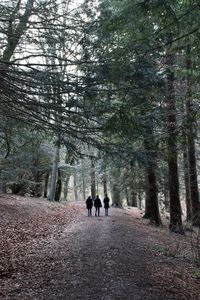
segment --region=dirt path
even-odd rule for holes
[[[112,209],[110,217],[86,217],[81,210],[75,222],[70,223],[68,226],[63,226],[59,230],[56,236],[50,237],[33,251],[27,250],[23,268],[9,279],[13,287],[12,291],[0,299],[34,299],[55,300],[59,299],[68,300],[86,299],[103,300],[128,299],[126,300],[149,299],[155,300],[168,299],[187,299],[196,300],[200,299],[197,289],[188,288],[182,274],[174,278],[174,266],[171,260],[158,257],[154,255],[147,246],[149,242],[149,237],[147,233],[134,227],[131,218],[124,210]],[[171,272],[166,273],[166,266]],[[161,278],[158,273],[162,274]]]

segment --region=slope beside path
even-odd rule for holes
[[[109,217],[87,217],[84,202],[64,204],[42,204],[37,200],[11,199],[1,198],[1,205],[5,208],[1,220],[1,229],[4,239],[3,247],[8,247],[3,252],[1,259],[0,277],[2,285],[0,291],[0,299],[46,299],[50,300],[64,299],[68,300],[85,299],[103,299],[107,300],[118,299],[150,299],[154,300],[167,299],[200,299],[200,280],[194,276],[194,266],[179,258],[175,259],[169,256],[165,256],[153,250],[155,243],[158,243],[156,231],[152,227],[144,225],[135,213],[131,211],[111,208]],[[2,226],[5,221],[7,225]]]

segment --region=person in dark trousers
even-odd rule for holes
[[[105,197],[103,201],[104,203],[105,212],[105,216],[108,216],[109,202],[110,200],[108,196],[107,195],[106,193],[105,196]]]
[[[93,202],[92,198],[89,196],[86,201],[86,207],[88,210],[88,217],[91,216],[92,216],[92,212]]]
[[[100,199],[98,195],[97,195],[94,201],[95,212],[95,216],[99,216],[100,214],[100,207],[102,207],[102,204]]]

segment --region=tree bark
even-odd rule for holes
[[[167,140],[168,148],[168,163],[169,181],[170,203],[170,223],[169,227],[170,231],[179,233],[183,233],[181,210],[180,200],[179,193],[179,187],[178,166],[177,149],[176,126],[176,111],[175,100],[174,77],[174,54],[169,52],[171,51],[168,48],[166,57],[167,63],[167,67],[166,71],[167,75],[166,92],[166,98],[167,128],[168,136]]]
[[[108,189],[107,182],[108,184],[107,173],[106,167],[106,163],[105,161],[104,161],[103,165],[104,163],[103,170],[103,181],[102,179],[103,183],[103,189],[104,195],[108,194]]]
[[[186,53],[187,57],[186,63],[187,67],[187,93],[186,106],[187,128],[188,150],[188,162],[189,172],[190,192],[190,196],[192,208],[192,224],[195,226],[200,226],[200,210],[199,195],[197,175],[196,160],[195,137],[195,126],[196,128],[195,120],[195,116],[193,107],[192,94],[192,88],[191,73],[192,69],[191,52],[191,48],[190,44],[188,44]]]
[[[158,201],[158,193],[156,175],[156,167],[155,156],[154,141],[153,130],[152,128],[148,126],[146,134],[148,135],[144,138],[144,144],[146,152],[147,161],[145,162],[147,163],[146,168],[148,185],[147,185],[149,190],[148,193],[148,202],[149,200],[148,206],[149,204],[150,221],[158,226],[162,224],[160,216]]]
[[[170,211],[170,205],[169,190],[169,184],[168,171],[164,169],[164,191],[163,189],[164,201],[165,210],[168,214]]]
[[[26,3],[24,14],[20,17],[19,22],[16,28],[14,28],[14,22],[17,14],[19,10],[18,3],[15,10],[11,16],[9,21],[8,32],[8,38],[6,47],[3,54],[3,58],[2,60],[6,62],[10,61],[11,58],[14,53],[15,50],[19,43],[20,39],[24,33],[27,27],[27,24],[32,12],[34,1],[35,0],[28,0]]]
[[[192,219],[192,209],[191,205],[190,190],[190,185],[188,163],[188,158],[187,145],[186,147],[184,143],[183,154],[183,158],[184,170],[184,174],[185,192],[186,210],[186,220],[190,222]]]
[[[130,203],[129,192],[127,187],[125,184],[124,191],[125,189],[125,194],[127,205],[130,206],[131,204]]]
[[[55,200],[56,201],[60,201],[62,189],[61,173],[60,169],[58,167],[58,176],[56,184]]]
[[[121,189],[120,184],[121,186],[120,177],[120,169],[118,168],[111,167],[111,182],[110,187],[111,185],[112,204],[117,207],[120,207],[121,209],[122,205],[121,195],[120,193]]]
[[[48,200],[50,201],[54,201],[55,199],[56,190],[57,180],[57,174],[59,158],[60,146],[59,141],[58,141],[56,146],[54,159],[52,169],[51,180],[50,191],[48,196]]]
[[[94,159],[95,158],[91,157],[91,195],[92,199],[95,199],[96,195],[96,186],[95,171]]]
[[[131,165],[130,170],[129,186],[130,188],[130,198],[129,200],[130,206],[135,207],[137,207],[137,196],[135,182],[135,178],[134,169]]]
[[[141,211],[142,207],[142,200],[141,189],[139,186],[138,195],[138,207]]]
[[[145,167],[145,215],[144,213],[143,218],[148,219],[150,219],[151,215],[151,211],[150,198],[150,191],[148,177],[147,167]]]
[[[47,198],[48,191],[48,187],[49,175],[49,169],[46,173],[45,180],[44,193],[44,197]]]
[[[81,162],[82,168],[82,182],[83,196],[84,201],[86,198],[86,190],[85,177],[84,166],[84,162],[82,158]]]
[[[78,201],[78,197],[77,182],[77,177],[76,168],[74,171],[74,177],[73,175],[74,179],[74,193],[75,201]]]
[[[70,174],[68,174],[65,176],[64,189],[64,198],[67,202],[68,191],[68,187],[70,178]]]

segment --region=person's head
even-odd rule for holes
[[[100,198],[98,197],[100,196],[96,195],[97,198]]]
[[[108,197],[107,193],[106,195],[105,193],[105,197]]]

